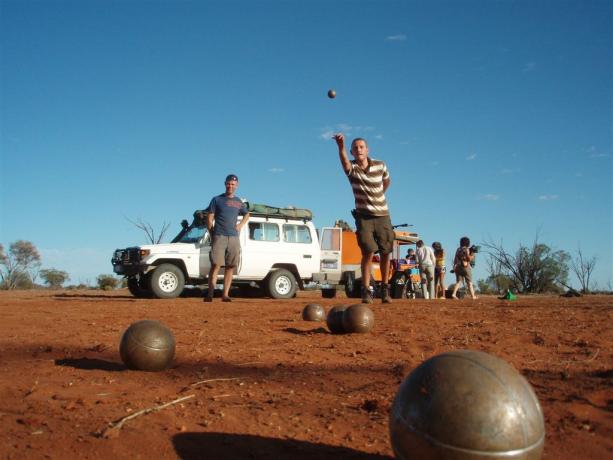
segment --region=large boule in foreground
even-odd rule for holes
[[[326,318],[326,314],[324,309],[320,304],[311,303],[306,305],[302,312],[302,319],[306,321],[322,321]]]
[[[174,336],[170,330],[160,322],[152,320],[141,320],[130,325],[122,335],[119,348],[121,358],[125,365],[130,369],[148,371],[158,371],[166,369],[173,361],[175,353],[175,340]]]
[[[437,355],[425,361],[408,375],[400,386],[391,409],[389,425],[391,444],[397,458],[402,460],[415,459],[493,460],[502,458],[509,459],[536,460],[542,457],[545,432],[543,415],[537,397],[527,380],[505,361],[487,353],[469,350],[457,350]]]
[[[343,323],[343,328],[346,333],[368,333],[374,326],[374,315],[371,309],[367,306],[363,304],[355,304],[348,307],[343,313],[342,321]]]
[[[328,328],[332,334],[341,334],[345,332],[343,325],[343,312],[349,307],[342,305],[338,305],[331,308],[328,313],[326,320]]]

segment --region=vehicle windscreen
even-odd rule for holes
[[[206,232],[206,227],[192,227],[176,242],[185,243],[195,243],[199,242]]]

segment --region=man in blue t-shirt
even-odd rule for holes
[[[225,193],[214,197],[211,201],[208,209],[207,222],[208,231],[211,236],[212,246],[209,256],[211,264],[208,281],[208,295],[204,297],[204,302],[212,302],[218,273],[221,266],[225,266],[222,301],[230,302],[229,290],[231,285],[234,269],[239,262],[240,254],[240,246],[239,235],[241,228],[248,222],[249,214],[246,204],[239,198],[234,195],[238,185],[237,175],[231,174],[225,178]],[[241,222],[237,223],[239,215],[243,216]]]

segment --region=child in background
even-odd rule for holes
[[[435,242],[431,245],[434,251],[436,263],[435,264],[435,289],[436,297],[441,299],[445,299],[445,288],[444,281],[446,269],[445,262],[445,253],[440,242]]]

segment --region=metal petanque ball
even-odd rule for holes
[[[326,318],[326,314],[324,309],[321,305],[312,303],[306,305],[302,312],[302,316],[303,320],[308,321],[322,321]]]
[[[344,311],[342,320],[344,329],[346,333],[367,333],[374,327],[374,314],[370,308],[363,304],[355,304],[350,306]]]
[[[328,313],[326,319],[327,325],[331,333],[336,334],[341,334],[345,332],[343,325],[343,312],[349,307],[342,305],[338,305],[331,308]]]
[[[409,374],[400,386],[391,409],[389,424],[391,443],[397,459],[403,460],[414,459],[492,460],[500,458],[530,460],[540,459],[543,452],[545,431],[543,415],[537,398],[530,384],[510,365],[503,360],[487,353],[469,350],[457,350],[435,356],[424,362]]]
[[[152,320],[142,320],[134,323],[129,326],[122,335],[119,348],[121,358],[125,365],[130,369],[148,371],[159,371],[167,368],[173,360],[175,352],[175,339],[171,331],[160,322]]]

